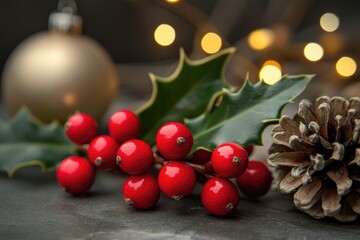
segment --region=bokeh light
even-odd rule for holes
[[[250,47],[256,50],[263,50],[269,47],[273,44],[275,37],[274,33],[272,30],[268,29],[259,29],[257,30],[256,30],[251,33],[250,34],[248,38],[248,43]]]
[[[172,3],[176,3],[180,1],[181,0],[166,0],[166,2]]]
[[[167,46],[173,43],[175,39],[176,35],[176,33],[173,27],[167,24],[160,24],[156,29],[154,33],[154,38],[157,43],[162,46]]]
[[[201,40],[201,46],[203,50],[207,53],[212,54],[218,52],[221,48],[222,44],[222,40],[220,36],[217,34],[212,32],[208,32],[210,33],[205,34]]]
[[[339,59],[336,64],[336,69],[339,75],[343,76],[344,77],[349,77],[353,75],[356,71],[357,67],[357,65],[354,59],[350,58],[351,57],[344,56]]]
[[[320,60],[323,57],[324,51],[320,44],[314,43],[309,43],[305,46],[304,51],[304,55],[308,60],[312,61],[316,61]]]
[[[328,32],[332,32],[338,29],[340,23],[339,19],[335,14],[331,13],[324,13],[320,19],[320,25],[323,30]]]
[[[76,102],[76,98],[75,94],[71,93],[66,93],[65,95],[64,93],[63,100],[63,101],[65,105],[70,107],[74,106]]]
[[[264,63],[262,68],[259,73],[259,79],[263,81],[267,84],[272,85],[279,81],[281,79],[282,75],[281,69],[281,65],[277,62],[273,60],[269,60]]]
[[[271,65],[276,67],[281,70],[281,66],[277,61],[271,60],[266,61],[263,65],[264,66]]]

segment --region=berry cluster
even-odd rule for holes
[[[189,156],[193,143],[193,137],[191,132],[184,124],[177,122],[168,122],[160,127],[156,136],[156,146],[155,151],[144,141],[137,139],[140,133],[141,125],[139,118],[131,110],[122,110],[113,114],[109,119],[108,126],[109,135],[98,135],[98,127],[96,121],[89,115],[82,113],[73,114],[65,124],[65,132],[68,138],[76,144],[88,146],[87,151],[87,157],[72,156],[63,160],[57,168],[57,180],[60,186],[73,195],[79,195],[85,193],[91,186],[95,178],[95,168],[106,170],[111,170],[118,167],[124,172],[130,175],[125,182],[122,190],[124,201],[138,209],[145,209],[153,207],[158,202],[161,192],[168,197],[179,200],[190,195],[194,189],[197,181],[204,182],[201,193],[201,200],[204,207],[212,214],[219,216],[227,215],[236,211],[239,200],[239,193],[238,188],[246,195],[252,198],[259,197],[267,193],[270,187],[272,178],[267,166],[261,161],[249,161],[248,156],[253,151],[252,146],[245,148],[235,143],[227,142],[217,146],[213,152],[203,149],[199,149]],[[156,179],[153,175],[148,173],[149,169],[155,164],[160,164],[161,168]],[[233,182],[233,177],[237,183],[238,189]]]

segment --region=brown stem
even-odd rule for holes
[[[197,164],[186,162],[189,166],[191,166],[194,170],[203,175],[205,174],[205,167],[206,166]]]
[[[76,152],[81,156],[87,156],[88,148],[89,148],[89,144],[86,144],[82,145],[77,145]]]
[[[215,176],[217,175],[213,174],[206,173],[205,176],[207,179],[212,179],[210,178],[217,177]]]
[[[89,144],[85,144],[80,146],[83,151],[87,152],[89,148]]]
[[[190,166],[198,173],[207,179],[212,178],[213,176],[213,169],[210,162],[204,165],[197,164],[185,161],[183,162],[187,163]],[[154,153],[154,162],[155,164],[159,164],[163,166],[169,162],[165,159],[161,157]]]
[[[214,170],[212,166],[211,162],[206,163],[204,166],[206,174],[207,173],[214,173]]]
[[[154,163],[157,164],[155,163],[159,164],[164,165],[169,161],[167,161],[163,158],[154,153],[153,156],[154,154]]]

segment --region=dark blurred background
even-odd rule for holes
[[[288,25],[295,34],[294,41],[309,41],[318,39],[319,30],[319,20],[322,14],[329,12],[335,13],[341,19],[340,31],[347,35],[349,41],[355,41],[354,34],[360,34],[359,0],[340,0],[323,1],[307,0],[194,0],[183,0],[172,4],[164,0],[77,0],[78,12],[84,19],[84,34],[91,36],[107,49],[116,63],[150,62],[177,58],[179,47],[184,47],[189,54],[194,48],[194,37],[199,30],[207,24],[211,24],[213,28],[219,32],[229,45],[233,45],[246,36],[254,29],[268,27],[276,23],[282,23]],[[37,32],[46,30],[50,13],[57,9],[58,0],[12,0],[0,2],[0,64],[1,70],[7,58],[14,48],[24,39]],[[165,48],[160,46],[153,41],[153,31],[160,24],[165,22],[173,26],[177,32],[177,38],[171,46]]]
[[[206,32],[215,32],[221,39],[221,49],[234,46],[238,49],[227,69],[227,77],[229,81],[240,85],[248,72],[253,81],[259,81],[259,73],[269,60],[274,60],[273,65],[281,70],[281,74],[317,73],[317,84],[313,84],[314,96],[325,93],[347,95],[354,95],[354,89],[360,92],[357,65],[360,58],[360,28],[359,1],[341,0],[320,1],[312,0],[191,0],[168,1],[164,0],[77,0],[78,13],[83,19],[84,24],[83,33],[94,39],[103,46],[111,56],[118,67],[122,84],[136,94],[145,95],[149,93],[151,87],[147,75],[149,71],[164,75],[171,73],[179,55],[179,48],[183,47],[186,53],[195,59],[209,55],[199,43]],[[13,0],[0,2],[0,74],[3,70],[6,60],[19,43],[35,33],[47,30],[49,14],[57,8],[58,0]],[[171,25],[176,32],[175,40],[168,46],[161,46],[154,39],[154,31],[162,22]],[[266,30],[260,38],[268,38],[269,30],[271,39],[268,45],[262,48],[252,47],[249,38],[253,32],[259,30]],[[338,19],[340,24],[335,30],[327,31],[320,26],[320,18],[326,13],[331,13]],[[355,62],[355,69],[345,76],[336,69],[337,61],[345,55]],[[319,59],[309,61],[309,57],[304,56],[304,47],[311,42],[319,44],[323,51]],[[316,54],[316,49],[309,51]],[[139,86],[139,82],[144,84]]]

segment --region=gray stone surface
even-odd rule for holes
[[[155,209],[144,211],[138,211],[126,205],[121,196],[121,187],[126,176],[120,174],[99,172],[95,183],[90,192],[87,196],[76,198],[65,193],[57,186],[54,173],[40,173],[37,167],[19,170],[11,180],[4,173],[0,174],[0,239],[66,239],[70,240],[79,239],[122,239],[126,240],[157,239],[190,239],[194,240],[219,239],[359,239],[360,234],[359,221],[349,224],[342,224],[330,219],[321,220],[315,220],[296,210],[290,202],[278,193],[274,191],[257,201],[251,201],[242,196],[236,215],[228,218],[218,218],[207,213],[201,205],[199,196],[200,192],[199,185],[190,198],[178,202],[161,195],[160,201]]]
[[[257,201],[251,201],[242,196],[238,208],[236,215],[230,218],[218,218],[207,213],[200,204],[200,185],[189,198],[177,202],[162,195],[156,209],[144,211],[137,211],[126,205],[121,196],[121,188],[126,176],[112,173],[98,172],[96,182],[87,196],[79,198],[72,197],[61,190],[57,185],[54,172],[50,173],[42,173],[36,168],[20,169],[11,180],[5,173],[0,172],[0,240],[23,239],[54,240],[59,239],[72,240],[83,239],[126,240],[157,239],[191,240],[234,239],[326,239],[360,239],[360,220],[349,224],[343,224],[331,219],[316,220],[296,210],[292,203],[276,191],[272,191],[267,195]],[[127,108],[136,109],[143,101],[125,91],[110,109],[104,120],[104,124],[110,113],[120,108]],[[267,149],[271,143],[269,126],[263,135],[264,146],[257,148],[251,159],[265,160],[267,156]],[[297,105],[293,104],[284,109],[284,113],[292,115],[295,111]],[[7,116],[0,103],[0,119],[7,119]]]

